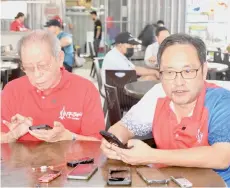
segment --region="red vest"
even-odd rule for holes
[[[204,83],[205,85],[201,92],[199,96],[192,116],[183,118],[178,125],[177,119],[175,114],[170,107],[170,102],[171,100],[167,97],[158,99],[155,112],[152,129],[153,136],[155,140],[158,149],[181,149],[194,147],[201,146],[209,146],[208,139],[208,111],[205,107],[204,104],[206,92],[206,88],[211,86],[212,87],[217,87],[213,84]]]

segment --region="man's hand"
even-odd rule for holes
[[[19,114],[17,114],[11,118],[11,122],[10,122],[3,120],[3,124],[4,124],[9,128],[10,132],[9,133],[14,137],[12,138],[18,139],[22,136],[26,134],[28,131],[30,126],[32,126],[33,122],[32,118],[28,117],[28,118],[23,116]]]
[[[105,156],[111,159],[120,160],[121,160],[120,156],[117,155],[117,151],[116,153],[112,148],[112,144],[111,144],[108,142],[103,138],[101,144],[100,148],[101,148]]]
[[[143,141],[135,139],[133,139],[128,141],[128,147],[132,149],[123,149],[118,147],[114,145],[112,145],[112,150],[115,151],[118,156],[123,162],[133,165],[142,165],[151,163],[149,159],[152,148],[143,142]]]
[[[55,142],[65,140],[72,140],[72,134],[69,130],[65,129],[65,128],[60,122],[56,122],[55,120],[53,129],[49,130],[32,130],[34,131],[29,130],[30,134],[39,139],[48,142]]]

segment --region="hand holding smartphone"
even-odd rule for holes
[[[43,125],[39,125],[31,126],[30,125],[29,130],[33,131],[34,130],[48,130],[52,129],[52,127],[46,124],[41,124]]]
[[[100,131],[100,133],[102,136],[104,138],[110,143],[115,145],[121,148],[126,149],[130,149],[132,148],[128,148],[127,144],[124,144],[114,135],[113,134],[106,131]]]

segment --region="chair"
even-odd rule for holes
[[[120,120],[121,120],[121,111],[120,107],[119,102],[117,91],[117,88],[106,84],[104,86],[105,89],[106,99],[108,106],[108,111],[109,121],[110,125],[114,125],[116,123]],[[105,128],[107,129],[110,127],[108,126]]]
[[[106,84],[113,86],[117,88],[118,96],[119,101],[122,114],[124,113],[122,112],[128,111],[132,106],[136,104],[139,100],[126,95],[124,87],[127,83],[131,83],[132,82],[137,81],[136,71],[134,70],[106,70]]]
[[[104,99],[105,100],[103,106],[104,117],[106,117],[107,111],[107,106],[106,97],[104,93],[103,92],[103,86],[102,81],[100,68],[99,61],[98,59],[94,59],[93,63],[94,63],[95,70],[97,79],[99,92],[100,94]]]
[[[95,77],[95,70],[94,63],[93,63],[95,55],[94,54],[92,44],[91,42],[88,42],[90,53],[90,57],[92,61],[91,71],[90,72],[90,76]]]

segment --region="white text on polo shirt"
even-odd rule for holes
[[[64,118],[70,119],[77,120],[81,119],[79,118],[82,117],[82,112],[66,112],[65,109],[65,105],[61,111],[60,110],[60,114],[59,118],[62,120],[66,119]]]

